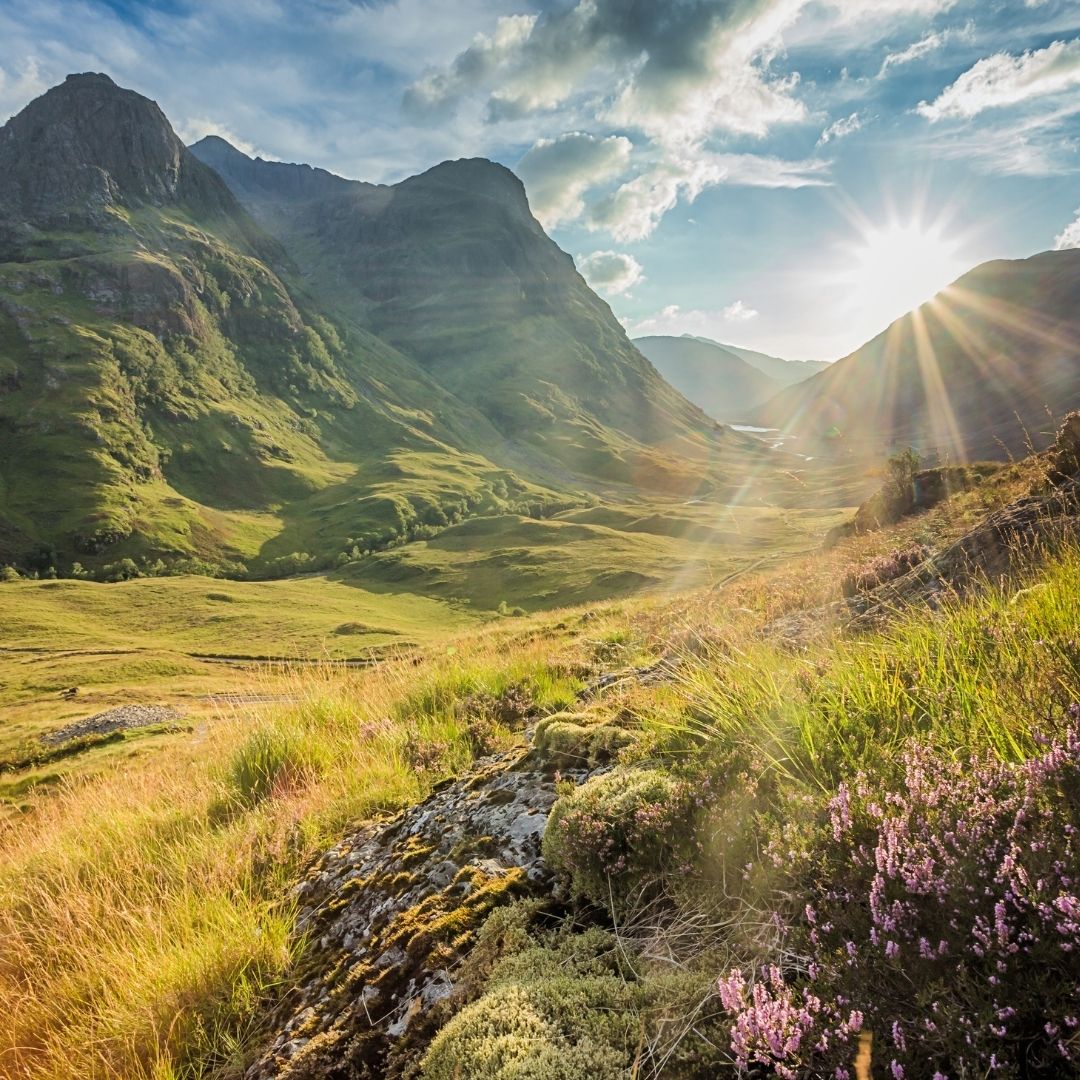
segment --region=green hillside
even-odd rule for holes
[[[479,158],[446,162],[393,186],[362,185],[301,166],[255,161],[213,136],[195,145],[192,152],[217,169],[249,211],[287,248],[311,291],[417,360],[452,393],[476,405],[505,438],[514,441],[546,476],[555,467],[579,476],[664,490],[673,482],[685,489],[715,463],[716,425],[665,382],[634,347],[608,307],[589,287],[531,214],[522,183],[505,168]],[[748,441],[735,461],[719,466],[729,475],[752,459],[756,448]]]

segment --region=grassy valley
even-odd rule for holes
[[[963,1043],[963,1020],[1012,1000],[1017,1031],[1032,1011],[1066,1008],[1032,981],[1026,961],[997,969],[1002,991],[940,978],[945,961],[919,958],[916,920],[897,929],[899,960],[876,934],[874,915],[820,890],[870,888],[876,831],[896,819],[945,830],[973,784],[989,802],[982,841],[993,859],[993,821],[1006,828],[1015,784],[1052,782],[1030,796],[1047,822],[1072,822],[1073,759],[1060,753],[1080,687],[1072,640],[1080,565],[1067,516],[1053,517],[1052,463],[1038,458],[1019,467],[991,469],[936,507],[840,540],[827,551],[807,550],[701,589],[553,611],[452,629],[441,601],[416,601],[408,628],[401,595],[360,594],[350,581],[243,582],[15,583],[26,642],[131,646],[166,588],[192,609],[155,632],[196,651],[230,638],[217,613],[244,612],[244,640],[252,652],[290,634],[298,647],[322,650],[346,617],[394,623],[418,642],[413,654],[366,669],[321,668],[289,676],[289,700],[219,707],[215,720],[184,733],[150,733],[137,757],[111,756],[103,774],[32,802],[32,811],[7,826],[0,880],[0,916],[5,934],[3,1066],[11,1075],[238,1076],[249,1064],[294,1078],[322,1076],[331,1065],[478,1078],[514,1062],[566,1060],[566,1075],[735,1075],[741,1061],[811,1070],[852,1065],[860,1031],[873,1033],[872,1061],[978,1061],[1003,1045],[984,1028],[974,1049]],[[481,889],[474,904],[439,894],[389,922],[421,964],[451,965],[454,993],[397,1042],[370,1042],[357,995],[329,996],[294,1021],[312,979],[335,979],[334,921],[366,888],[391,899],[428,870],[422,843],[402,850],[395,879],[336,877],[336,861],[391,813],[461,783],[480,791],[523,753],[563,776],[543,840],[544,859],[566,883],[559,899],[463,842],[455,863]],[[765,992],[781,1005],[806,985],[823,1000],[846,994],[843,1011],[809,1013],[804,1030],[829,1033],[828,1050],[784,1050],[750,1033],[747,971],[776,963]],[[957,540],[984,535],[976,560],[1012,550],[1011,570],[936,601],[903,601],[897,552],[923,543],[944,576]],[[964,891],[981,866],[955,854],[941,868],[942,939],[959,951],[975,911]],[[658,519],[600,507],[546,527],[652,535]],[[939,1034],[898,1043],[890,1025],[907,1022],[925,986],[951,1018]],[[297,880],[322,890],[327,939],[297,933],[289,891]],[[747,547],[809,525],[756,511],[741,516]],[[988,526],[1028,500],[1047,506],[1038,557],[1033,533]],[[910,771],[931,754],[953,796],[920,787]],[[1042,963],[1067,970],[1051,929],[1036,930]],[[304,593],[321,601],[290,629],[281,609]],[[710,526],[690,509],[673,531],[704,541]],[[782,963],[791,948],[817,957],[812,974]],[[835,936],[852,942],[854,965],[834,962]],[[273,1041],[287,1019],[305,1050]],[[885,821],[868,799],[874,791],[891,792]],[[490,530],[544,527],[494,517]],[[973,978],[998,954],[964,960]],[[1045,859],[1071,843],[1058,827]],[[856,569],[863,592],[842,600]],[[880,888],[903,890],[902,879],[886,875]],[[850,790],[851,824],[837,808]]]
[[[109,584],[74,580],[14,581],[0,586],[0,614],[5,628],[0,646],[0,705],[6,717],[0,737],[0,758],[15,763],[31,741],[51,730],[124,704],[149,702],[174,706],[192,723],[214,718],[231,695],[255,699],[291,693],[307,668],[343,661],[364,662],[426,646],[471,625],[584,603],[714,584],[818,546],[828,529],[850,516],[850,509],[791,510],[699,502],[600,505],[540,519],[511,515],[478,517],[449,527],[434,536],[349,562],[338,571],[264,582],[223,580],[197,576],[147,577]],[[29,784],[96,767],[102,749],[91,746],[46,768],[9,768],[0,779],[0,792],[20,801]],[[60,695],[73,687],[79,692],[68,700]]]

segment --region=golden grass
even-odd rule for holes
[[[543,711],[567,708],[591,673],[643,666],[666,654],[680,660],[682,679],[659,687],[628,681],[587,706],[641,731],[638,753],[669,761],[727,747],[774,755],[782,781],[821,786],[873,755],[893,755],[907,734],[932,732],[960,741],[989,740],[1005,755],[1021,752],[1036,712],[1061,696],[1080,693],[1080,664],[1069,641],[1080,612],[1080,557],[1074,553],[1045,575],[1044,588],[1013,604],[1003,591],[935,617],[913,616],[886,633],[800,656],[755,639],[758,627],[779,612],[835,598],[842,566],[934,524],[922,517],[881,535],[860,539],[766,577],[746,577],[706,592],[500,622],[428,649],[422,659],[390,661],[366,671],[332,665],[273,674],[275,690],[296,696],[294,705],[225,713],[159,753],[123,763],[95,779],[69,779],[54,796],[33,799],[33,812],[0,825],[0,1076],[28,1080],[80,1077],[139,1080],[238,1076],[256,1039],[259,1002],[296,960],[288,891],[311,857],[338,839],[351,823],[371,820],[421,798],[432,783],[466,766],[472,752],[463,700],[522,687]]]
[[[337,837],[349,822],[369,820],[419,799],[431,783],[463,767],[471,755],[464,720],[452,705],[466,690],[497,692],[516,680],[557,707],[574,692],[551,666],[541,640],[518,646],[510,665],[489,635],[429,658],[422,666],[402,661],[359,672],[331,666],[294,675],[299,703],[253,715],[226,715],[184,746],[91,781],[71,783],[0,833],[0,1075],[15,1078],[157,1078],[239,1074],[258,997],[287,970],[293,956],[288,890],[307,860]],[[425,773],[409,767],[411,753],[425,745],[432,748]]]

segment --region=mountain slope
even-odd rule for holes
[[[1030,440],[1038,449],[1049,442],[1057,418],[1080,406],[1080,381],[1076,379],[1080,355],[1080,250],[1046,252],[1021,261],[998,260],[978,266],[916,310],[898,320],[876,338],[806,382],[783,391],[754,414],[762,425],[780,427],[808,440],[829,441],[841,436],[846,445],[884,449],[911,444],[926,452],[966,459],[1024,454]]]
[[[502,440],[481,414],[446,392],[409,359],[362,329],[335,322],[281,278],[289,263],[283,249],[253,222],[215,172],[187,152],[156,105],[98,75],[82,75],[46,93],[0,130],[0,175],[15,178],[0,193],[0,560],[46,565],[132,556],[266,562],[298,550],[320,554],[376,546],[488,504],[501,509],[524,498],[548,497],[475,451],[483,444],[497,449]]]
[[[728,350],[702,339],[689,337],[649,336],[635,339],[634,344],[668,382],[712,417],[724,421],[738,421],[753,407],[761,404],[776,393],[782,385]]]
[[[695,339],[714,344],[739,357],[751,365],[769,376],[782,386],[794,385],[829,367],[829,361],[797,361],[787,360],[757,351],[728,344],[715,342],[707,338]]]
[[[474,403],[505,436],[540,450],[544,458],[576,473],[608,480],[666,484],[686,471],[671,456],[703,460],[716,452],[714,424],[663,381],[631,343],[605,303],[590,290],[567,256],[548,238],[530,212],[522,183],[505,168],[481,159],[450,161],[389,187],[345,181],[296,166],[252,160],[219,139],[205,139],[191,150],[216,169],[254,216],[282,242],[298,266],[309,289],[415,359],[452,392]]]

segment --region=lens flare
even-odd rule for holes
[[[859,306],[878,312],[886,319],[896,318],[925,302],[958,277],[966,265],[958,258],[956,242],[936,226],[926,226],[916,219],[905,223],[893,221],[883,225],[867,227],[851,250],[850,278],[854,299]]]

